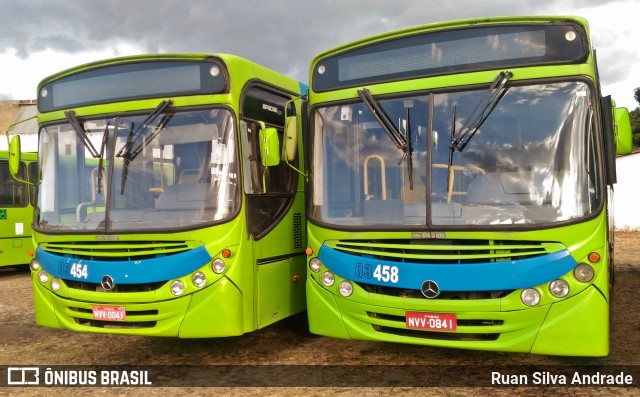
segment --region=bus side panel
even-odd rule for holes
[[[257,270],[258,296],[257,304],[258,308],[258,328],[261,328],[287,317],[300,312],[306,309],[304,285],[305,265],[306,261],[304,256],[301,255],[276,262],[258,265]]]
[[[1,231],[0,242],[0,266],[10,266],[28,264],[31,259],[30,252],[33,252],[31,221],[33,213],[33,207],[29,206],[23,207],[2,207],[0,204],[0,227]]]
[[[609,309],[608,304],[600,292],[592,287],[572,299],[553,304],[532,348],[530,353],[539,354],[583,356],[607,356],[609,349]]]
[[[305,288],[306,280],[306,258],[303,254],[290,259],[290,277],[292,281],[291,302],[290,301],[292,315],[305,311],[307,306],[306,303],[306,292]]]
[[[31,258],[29,251],[33,251],[31,244],[31,239],[30,235],[25,237],[17,238],[4,238],[0,239],[0,266],[11,266],[28,264]],[[4,225],[0,223],[0,227],[4,227]]]
[[[33,294],[35,318],[36,324],[47,327],[54,328],[62,328],[62,327],[57,318],[54,303],[47,297],[51,292],[43,288],[38,285],[38,272],[31,272]]]
[[[541,354],[555,354],[579,356],[607,356],[609,349],[609,317],[610,311],[609,302],[609,273],[605,265],[591,287],[571,299],[553,304],[547,317],[532,348],[532,353]],[[608,258],[605,258],[604,263],[608,263]]]
[[[284,260],[258,265],[257,270],[257,279],[258,297],[257,301],[258,323],[258,328],[262,328],[290,315],[290,302],[291,284],[289,276],[289,271],[290,267],[288,259]]]
[[[243,335],[243,297],[241,291],[231,282],[227,278],[223,278],[208,288],[209,292],[198,293],[193,295],[184,319],[180,327],[179,338],[195,338]]]
[[[314,334],[327,336],[344,339],[351,339],[344,325],[340,310],[336,303],[333,295],[318,285],[312,277],[308,277],[306,284],[307,310],[309,326],[309,331]]]

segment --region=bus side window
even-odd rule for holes
[[[249,230],[256,240],[259,239],[275,226],[280,220],[292,201],[296,191],[297,173],[283,161],[276,165],[266,167],[262,165],[260,154],[260,130],[263,126],[277,128],[280,154],[284,140],[284,107],[290,97],[276,94],[257,85],[248,89],[243,102],[243,119],[240,123],[240,130],[244,171],[243,182],[244,190],[247,195],[247,221]]]
[[[26,195],[27,187],[23,184],[14,180],[9,171],[8,161],[2,161],[0,164],[0,205],[10,207],[22,207],[27,205]],[[21,164],[19,170],[18,177],[22,179],[24,178],[25,170],[24,164]]]

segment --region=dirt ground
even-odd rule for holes
[[[640,285],[640,257],[636,251],[640,244],[640,231],[623,231],[615,235],[616,285],[611,306],[611,344],[609,356],[601,358],[560,357],[447,349],[399,344],[339,340],[308,334],[304,314],[240,337],[190,340],[73,333],[65,330],[50,329],[34,325],[29,269],[0,269],[0,372],[11,366],[83,365],[88,367],[149,365],[183,373],[162,373],[160,379],[184,377],[193,381],[176,387],[115,388],[85,387],[72,388],[10,387],[0,384],[0,396],[50,396],[54,394],[86,396],[102,395],[117,396],[139,395],[158,396],[176,393],[190,395],[278,396],[283,395],[316,396],[373,396],[386,395],[419,396],[432,395],[457,396],[487,394],[496,396],[519,395],[640,395],[640,311],[636,298]],[[461,384],[455,377],[474,376],[472,372],[480,372],[480,376],[489,376],[491,368],[506,366],[524,369],[537,368],[569,368],[595,365],[604,371],[632,371],[635,377],[632,388],[594,386],[577,388],[491,387],[476,389],[469,387],[442,387],[448,384]],[[412,382],[402,382],[402,371],[411,376],[422,369],[440,374],[436,383],[439,387],[413,387]],[[270,381],[251,382],[251,372],[257,377],[275,376],[284,377],[282,383]],[[357,379],[340,385],[339,376],[331,376],[332,370],[343,371],[342,375],[353,376]],[[211,368],[220,368],[216,375],[238,380],[237,387],[230,381],[220,382],[212,377]],[[400,378],[394,387],[380,387],[384,378]],[[221,387],[199,387],[211,384]],[[404,367],[384,367],[392,364]]]

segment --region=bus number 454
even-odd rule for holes
[[[355,269],[355,276],[358,278],[362,278],[369,279],[374,278],[379,281],[395,283],[399,282],[399,272],[398,267],[394,266],[386,265],[382,265],[378,264],[374,270],[371,264],[365,264],[357,263]]]
[[[88,279],[88,274],[87,265],[83,265],[78,263],[71,265],[70,271],[70,275],[76,278],[80,279],[80,278],[84,279]]]

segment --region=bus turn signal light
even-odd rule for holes
[[[599,254],[596,252],[591,252],[588,256],[588,260],[592,263],[597,263],[600,259],[600,254]]]

